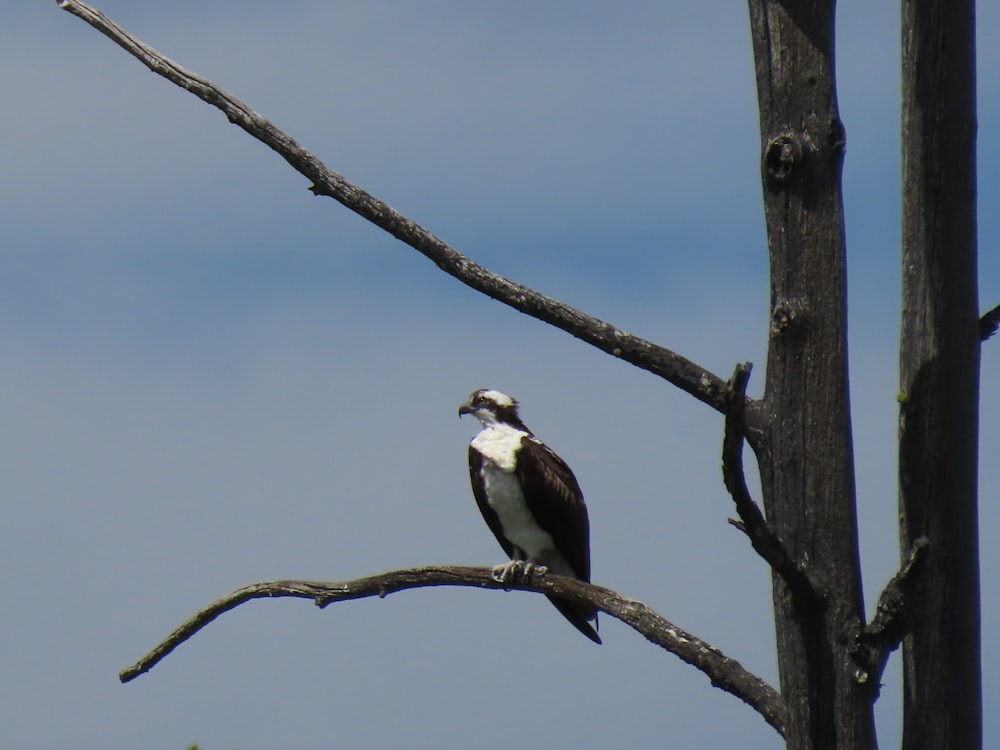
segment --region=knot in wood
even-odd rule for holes
[[[774,336],[785,336],[789,335],[801,327],[804,321],[806,309],[802,301],[792,298],[788,298],[776,301],[771,314],[771,331]]]
[[[778,135],[771,139],[765,148],[763,157],[764,163],[764,172],[769,186],[773,189],[777,189],[787,186],[799,170],[806,151],[805,145],[802,138],[794,133],[786,132]]]

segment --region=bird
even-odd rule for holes
[[[520,418],[516,399],[496,389],[478,389],[459,408],[459,417],[471,413],[483,426],[470,443],[468,453],[470,478],[475,499],[484,519],[511,561],[493,568],[493,577],[502,583],[548,571],[590,583],[589,516],[579,484],[566,462],[532,433]],[[597,644],[602,642],[597,630],[596,608],[557,597],[547,596],[560,613],[582,633]]]

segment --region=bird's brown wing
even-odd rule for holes
[[[551,536],[558,551],[569,564],[578,579],[590,582],[589,519],[582,492],[572,470],[556,453],[534,437],[525,437],[518,452],[515,473],[521,485],[527,506],[541,528]]]

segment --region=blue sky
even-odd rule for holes
[[[123,687],[115,675],[201,605],[247,582],[268,578],[340,579],[421,563],[493,564],[503,560],[467,488],[465,445],[476,425],[456,418],[457,405],[473,388],[492,385],[520,397],[526,422],[575,467],[591,511],[594,580],[643,601],[774,682],[768,570],[724,519],[733,513],[719,476],[720,418],[679,391],[458,285],[415,253],[328,200],[311,196],[304,179],[202,102],[156,77],[51,1],[10,8],[0,34],[0,86],[8,104],[0,148],[0,336],[4,342],[0,585],[4,594],[0,746],[16,747],[266,748],[374,747],[507,748],[513,743],[592,748],[669,742],[672,747],[779,748],[778,738],[754,712],[608,618],[601,649],[578,636],[540,596],[459,590],[423,590],[318,610],[302,601],[255,602],[223,617],[149,674]],[[725,377],[737,360],[757,363],[751,391],[762,384],[767,313],[766,254],[760,203],[757,120],[745,5],[738,3],[544,3],[360,3],[164,2],[148,5],[109,0],[98,6],[144,41],[238,95],[337,170],[490,268],[672,348]],[[853,393],[865,590],[869,609],[896,565],[895,460],[899,237],[898,36],[895,8],[839,2],[838,83],[848,140],[845,174]],[[984,3],[979,13],[981,299],[984,306],[1000,302],[1000,97],[1000,10]],[[1000,343],[990,342],[983,356],[981,526],[985,534],[1000,523],[997,467]],[[882,747],[898,746],[898,668],[894,658],[878,713]],[[1000,553],[983,545],[984,634],[1000,628],[995,579]],[[984,641],[986,704],[1000,694],[1000,646]],[[987,746],[1000,742],[1000,719],[986,713]]]

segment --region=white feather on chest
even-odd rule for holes
[[[507,539],[526,553],[529,562],[542,562],[549,559],[555,547],[552,537],[539,526],[529,510],[514,470],[522,439],[530,439],[525,432],[506,425],[492,425],[483,429],[472,441],[471,446],[483,455],[481,473],[488,504],[497,514]]]

